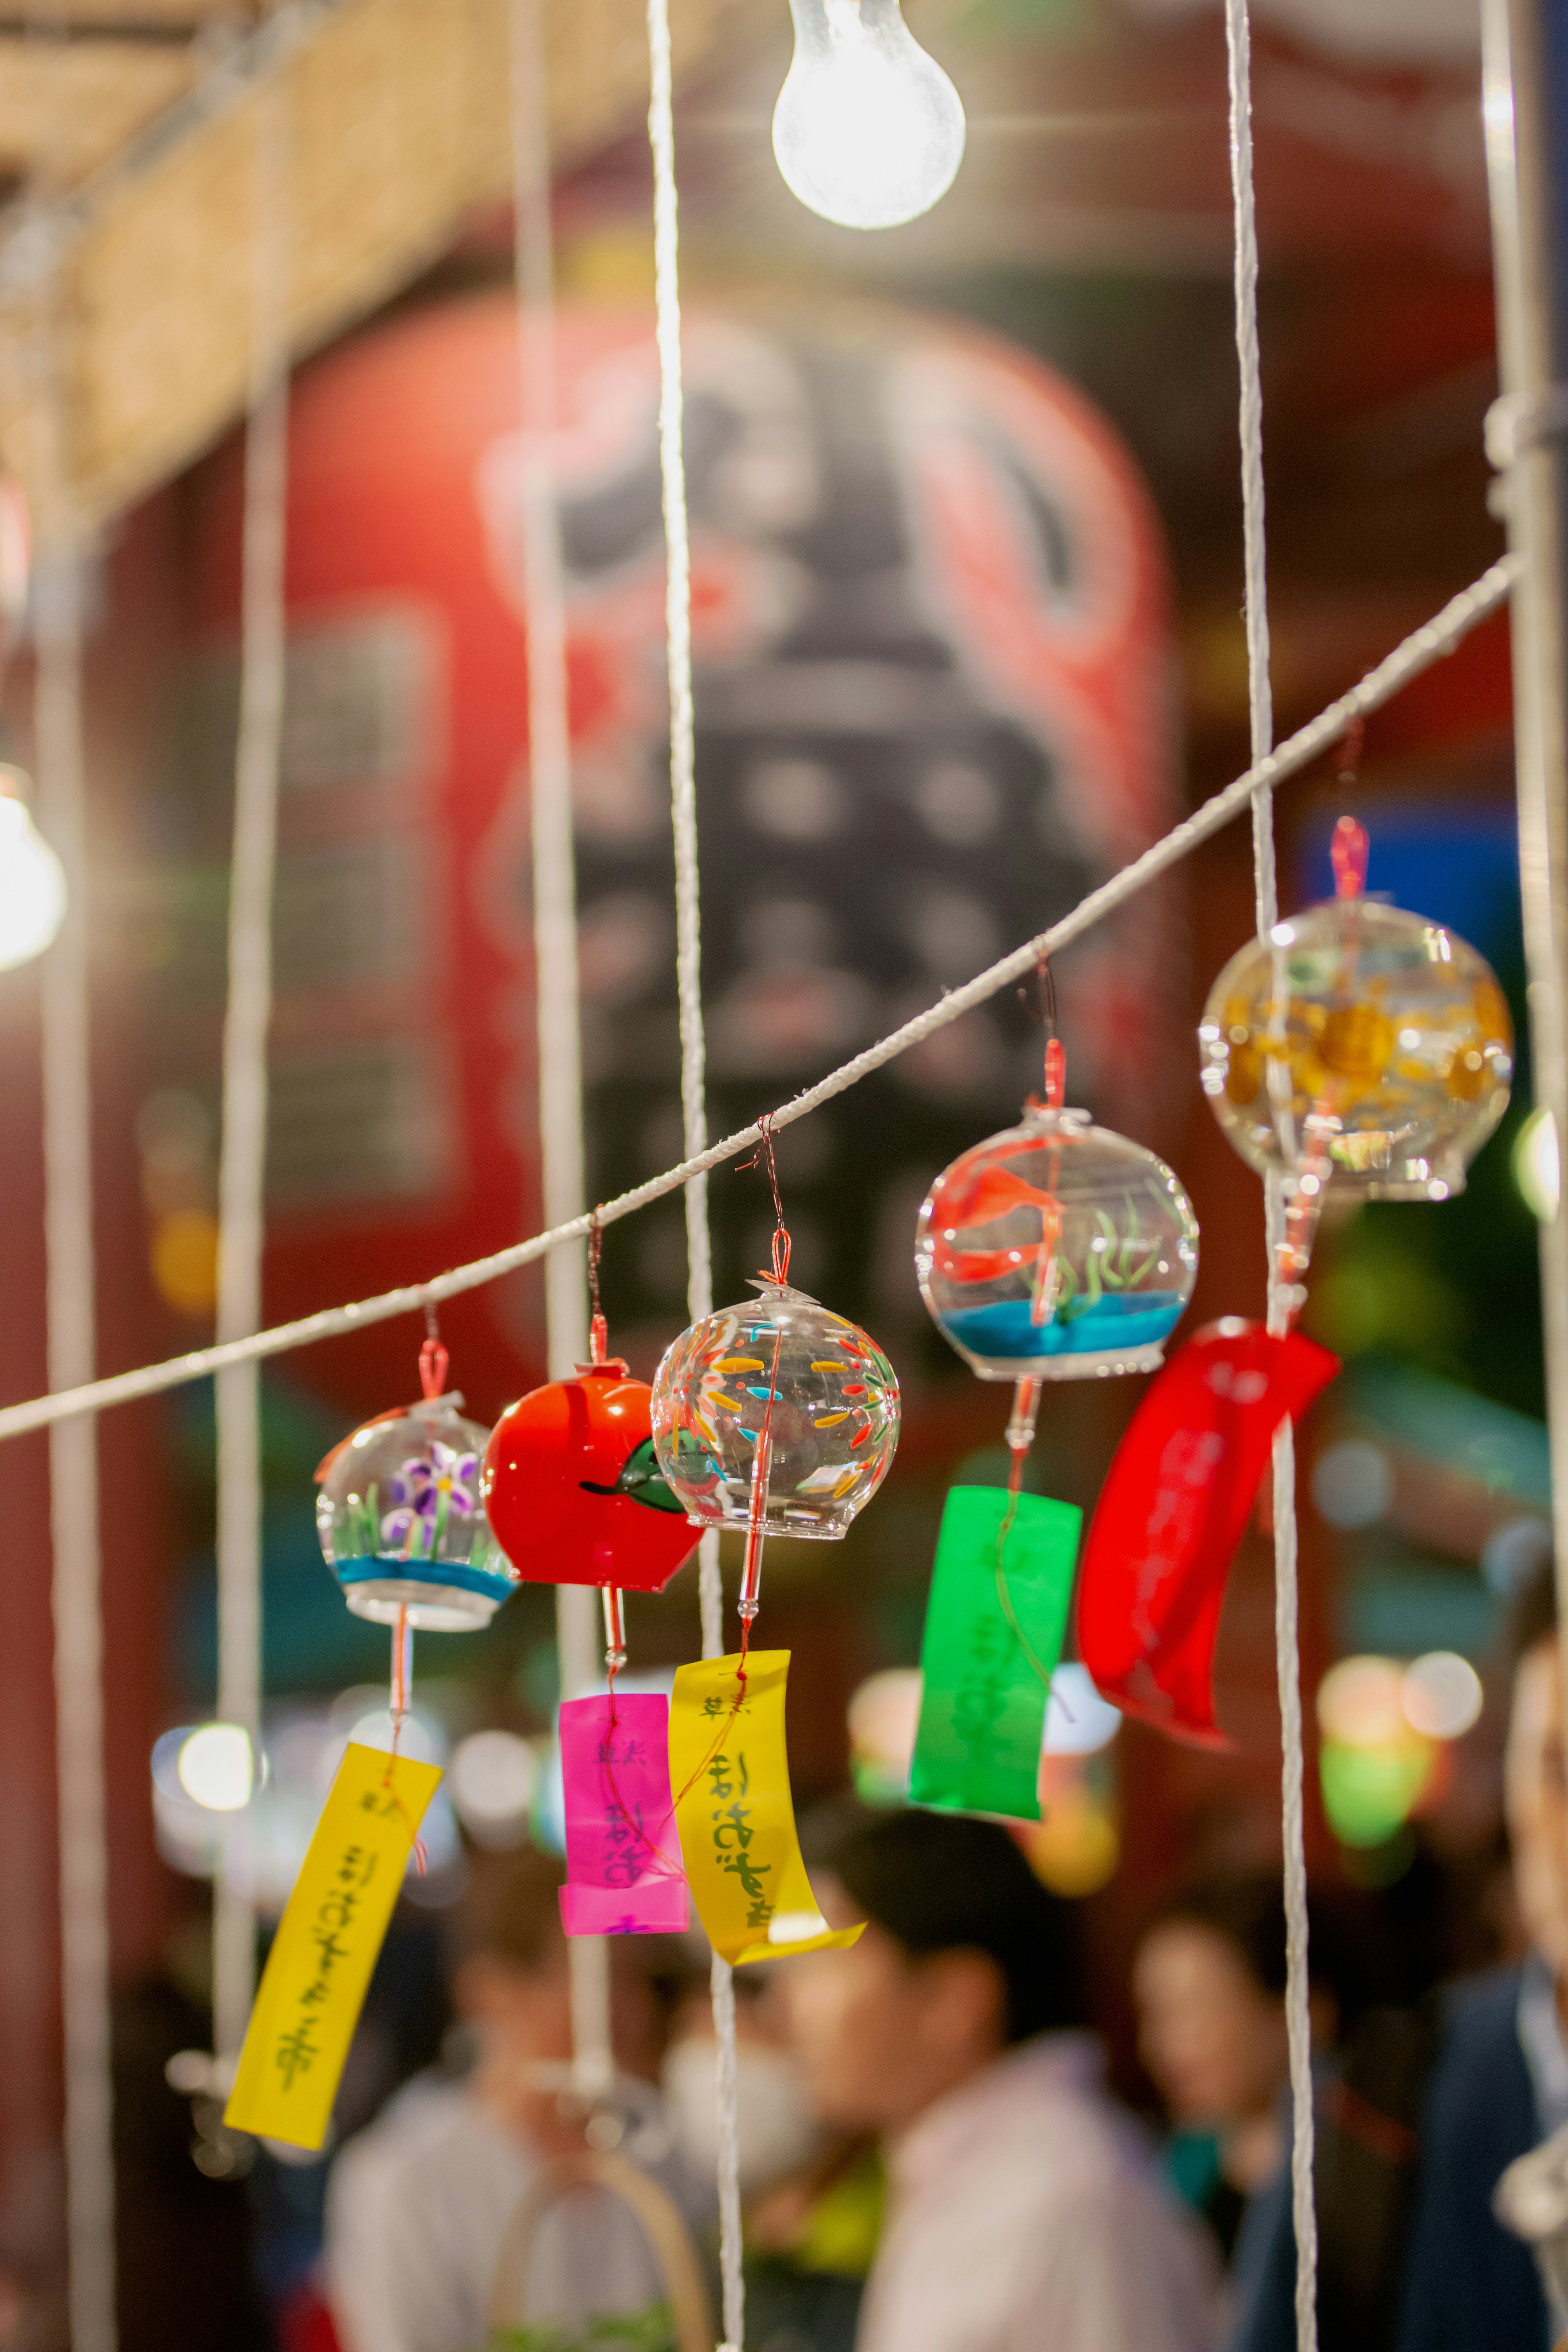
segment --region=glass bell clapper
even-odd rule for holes
[[[1283,1178],[1284,1225],[1276,1257],[1289,1313],[1299,1311],[1318,1217],[1328,1189],[1360,1199],[1446,1200],[1464,1189],[1468,1163],[1496,1127],[1508,1102],[1512,1069],[1512,1024],[1506,1000],[1486,960],[1447,928],[1365,896],[1368,835],[1349,816],[1339,819],[1331,843],[1336,897],[1275,925],[1269,940],[1251,940],[1222,970],[1208,996],[1199,1033],[1203,1084],[1218,1123],[1237,1152],[1261,1173]]]
[[[825,218],[850,228],[873,229],[900,225],[928,211],[949,188],[963,158],[965,137],[964,111],[952,82],[908,32],[898,0],[790,0],[795,37],[795,57],[775,108],[772,138],[781,173],[798,200]]]
[[[652,1414],[654,1447],[664,1476],[697,1525],[746,1533],[739,1614],[746,1633],[758,1612],[763,1545],[766,1535],[838,1540],[886,1475],[898,1442],[900,1411],[898,1382],[890,1363],[868,1333],[788,1284],[789,1236],[782,1228],[774,1234],[773,1272],[754,1277],[760,1298],[719,1310],[689,1328],[668,1349],[654,1379]]]
[[[605,1637],[606,1678],[613,1699],[616,1675],[628,1664],[623,1591],[619,1586],[606,1585],[601,1588],[603,1625]],[[590,1365],[578,1371],[603,1370],[610,1365],[607,1344],[607,1321],[598,1304],[597,1247],[593,1252],[594,1303],[590,1325]]]
[[[1163,1361],[1163,1345],[1188,1304],[1196,1275],[1198,1228],[1189,1200],[1173,1171],[1147,1150],[1064,1108],[1066,1059],[1058,1038],[1046,1045],[1045,1096],[1028,1103],[1023,1122],[962,1154],[938,1179],[919,1213],[915,1265],[922,1297],[939,1329],[980,1378],[1015,1383],[1006,1438],[1013,1463],[1010,1485],[1016,1489],[1033,1437],[1045,1381],[1151,1371]]]

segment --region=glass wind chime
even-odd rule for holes
[[[764,1121],[762,1147],[776,1209],[771,1270],[753,1278],[759,1298],[718,1310],[684,1331],[665,1354],[655,1378],[651,1423],[658,1465],[697,1527],[744,1534],[745,1547],[738,1606],[742,1627],[739,1653],[679,1667],[670,1706],[669,1753],[675,1810],[687,1877],[713,1948],[735,1965],[855,1940],[860,1929],[831,1931],[818,1909],[798,1846],[789,1787],[784,1715],[788,1652],[752,1650],[750,1637],[760,1606],[763,1550],[767,1536],[839,1540],[887,1475],[898,1441],[900,1410],[898,1382],[889,1360],[868,1333],[789,1284],[790,1242],[779,1193],[772,1135]]]
[[[668,1702],[662,1694],[616,1689],[627,1659],[624,1594],[661,1591],[695,1549],[698,1537],[653,1459],[649,1384],[633,1378],[626,1360],[611,1356],[599,1290],[600,1228],[595,1221],[589,1236],[590,1362],[526,1394],[501,1415],[485,1450],[481,1489],[496,1533],[520,1578],[530,1582],[597,1586],[603,1598],[606,1688],[563,1701],[559,1725],[568,1881],[562,1892],[563,1921],[568,1935],[685,1931],[689,1919],[687,1891],[675,1841],[668,1757]]]
[[[922,1646],[922,1696],[910,1793],[927,1803],[1037,1819],[1039,1762],[1050,1681],[1066,1635],[1081,1515],[1075,1507],[1023,1492],[1024,1472],[1047,1382],[1152,1371],[1191,1296],[1197,1267],[1198,1225],[1180,1181],[1153,1153],[1065,1107],[1065,1052],[1055,1034],[1046,1044],[1044,1094],[1026,1104],[1021,1124],[970,1149],[940,1175],[919,1213],[915,1265],[922,1297],[939,1329],[981,1379],[1013,1382],[1007,1487],[955,1486],[944,1507]]]
[[[347,1436],[318,1467],[317,1531],[323,1553],[352,1612],[392,1630],[390,1750],[351,1740],[342,1757],[268,1953],[223,2118],[226,2126],[308,2149],[321,2148],[365,1994],[407,1867],[425,1867],[419,1825],[442,1776],[438,1768],[400,1751],[410,1712],[415,1631],[465,1632],[481,1628],[521,1580],[492,1535],[480,1496],[480,1456],[489,1433],[462,1413],[463,1397],[445,1391],[448,1359],[431,1318],[419,1360],[421,1399],[377,1415]]]
[[[467,1632],[483,1628],[521,1580],[495,1537],[481,1497],[480,1463],[489,1433],[462,1414],[463,1396],[445,1390],[449,1354],[432,1328],[420,1349],[421,1400],[374,1416],[341,1443],[318,1468],[317,1530],[323,1554],[353,1613],[392,1628],[391,1709],[395,1741],[408,1717],[415,1631]]]
[[[665,1354],[653,1391],[653,1442],[659,1466],[694,1524],[745,1533],[745,1550],[738,1604],[743,1653],[760,1607],[763,1548],[767,1535],[817,1540],[839,1540],[884,1479],[896,1449],[900,1419],[900,1391],[891,1364],[870,1336],[788,1282],[791,1243],[779,1203],[770,1271],[752,1278],[760,1298],[716,1311],[685,1331]]]
[[[1065,1051],[1055,1035],[1046,1045],[1044,1096],[1029,1100],[1020,1124],[972,1148],[940,1174],[918,1213],[916,1268],[922,1298],[942,1335],[982,1380],[1013,1381],[1015,1393],[1006,1433],[1016,1487],[1033,1439],[1045,1382],[1149,1371],[1163,1362],[1163,1345],[1184,1311],[1196,1276],[1198,1227],[1187,1195],[1172,1171],[1143,1147],[1092,1124],[1087,1113],[1065,1108]]]
[[[590,1358],[570,1379],[550,1382],[524,1395],[500,1416],[486,1447],[481,1481],[485,1504],[496,1534],[519,1578],[531,1582],[597,1586],[603,1596],[606,1671],[612,1676],[626,1665],[624,1592],[660,1592],[691,1554],[697,1543],[682,1499],[673,1493],[653,1454],[650,1386],[632,1377],[626,1360],[610,1355],[599,1293],[600,1228],[594,1224],[589,1243]]]
[[[1279,1187],[1270,1323],[1230,1318],[1196,1335],[1142,1399],[1101,1490],[1085,1550],[1078,1617],[1079,1651],[1103,1696],[1174,1735],[1203,1745],[1224,1744],[1213,1706],[1213,1659],[1227,1574],[1282,1422],[1298,1420],[1339,1369],[1334,1356],[1297,1329],[1317,1226],[1326,1197],[1441,1201],[1463,1189],[1467,1164],[1502,1116],[1511,1076],[1511,1024],[1504,996],[1484,959],[1446,927],[1367,897],[1368,834],[1348,814],[1338,821],[1331,842],[1335,898],[1281,921],[1234,955],[1213,983],[1199,1032],[1203,1085],[1220,1126],[1244,1160]]]
[[[1365,895],[1369,835],[1352,816],[1340,817],[1331,844],[1336,897],[1275,925],[1269,940],[1251,940],[1222,970],[1210,992],[1199,1033],[1203,1085],[1223,1132],[1252,1168],[1282,1178],[1286,1210],[1277,1267],[1289,1313],[1299,1313],[1316,1227],[1327,1192],[1365,1199],[1443,1201],[1464,1190],[1468,1164],[1500,1119],[1510,1096],[1513,1044],[1511,1016],[1495,976],[1480,954],[1450,929]]]

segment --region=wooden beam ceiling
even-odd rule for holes
[[[130,127],[57,218],[64,227],[52,270],[47,243],[25,231],[0,251],[0,457],[39,496],[39,468],[51,439],[39,388],[57,366],[59,460],[79,517],[100,522],[186,465],[242,412],[247,387],[258,118],[263,88],[282,81],[290,129],[290,348],[297,356],[316,348],[384,301],[447,250],[475,209],[505,199],[510,187],[507,0],[301,0],[279,18],[230,62],[227,81],[169,86],[173,106]],[[637,121],[646,105],[647,61],[642,9],[632,0],[548,0],[546,32],[552,150],[564,167]],[[686,72],[749,37],[758,11],[745,0],[671,0],[677,72]],[[72,40],[58,46],[48,62],[61,72],[106,47],[121,65],[130,44]],[[155,67],[185,66],[186,53],[148,42],[132,53]],[[163,6],[134,0],[137,16],[164,16]]]
[[[96,169],[188,89],[199,68],[189,43],[136,42],[120,38],[47,43],[23,35],[0,33],[0,174],[18,182],[46,163],[54,185],[73,185]]]
[[[252,0],[67,0],[67,5],[40,8],[36,0],[26,8],[15,0],[10,6],[0,5],[0,19],[8,28],[14,24],[37,43],[67,41],[103,35],[138,37],[189,34],[218,23],[243,26],[262,13]]]

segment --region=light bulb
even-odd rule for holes
[[[0,767],[0,970],[14,968],[31,960],[53,943],[63,921],[67,900],[65,875],[58,856],[37,832],[26,806],[7,783],[7,772]]]
[[[1558,1211],[1561,1181],[1558,1139],[1551,1108],[1542,1106],[1531,1112],[1521,1126],[1514,1145],[1513,1168],[1518,1188],[1533,1214],[1543,1223],[1552,1223]]]
[[[179,1748],[176,1769],[184,1792],[204,1809],[215,1811],[238,1811],[249,1803],[256,1778],[252,1743],[243,1726],[214,1721],[192,1731]]]
[[[947,74],[919,47],[903,22],[898,0],[790,0],[795,32],[795,53],[773,118],[773,146],[781,173],[794,194],[816,214],[846,226],[868,229],[896,226],[926,212],[949,188],[963,157],[966,125],[960,98]]]

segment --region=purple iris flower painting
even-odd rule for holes
[[[381,1518],[381,1544],[404,1558],[434,1558],[450,1518],[470,1519],[478,1509],[479,1455],[474,1452],[460,1452],[432,1439],[427,1453],[406,1460],[398,1473],[387,1480],[384,1492],[394,1507]]]

